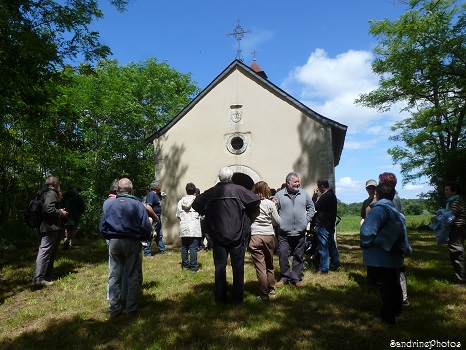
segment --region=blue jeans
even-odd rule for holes
[[[278,236],[279,250],[279,262],[281,275],[280,280],[286,282],[290,282],[294,284],[301,281],[301,276],[303,264],[303,256],[305,248],[305,234],[298,236],[288,236],[280,235]],[[290,271],[289,256],[293,256],[292,266]]]
[[[128,315],[136,312],[138,308],[138,302],[142,281],[142,260],[140,254],[141,243],[137,240],[131,239],[111,239],[109,243],[109,270],[108,283],[109,305],[109,311],[111,316],[116,316],[122,312],[122,307],[120,301],[122,293],[122,286],[123,272],[127,272],[128,280],[126,310]]]
[[[244,293],[244,266],[245,246],[242,240],[240,242],[228,245],[221,245],[216,242],[213,243],[213,254],[215,269],[215,301],[222,303],[226,301],[227,297],[227,290],[226,269],[229,253],[230,255],[233,277],[233,302],[238,303],[243,301]]]
[[[318,247],[320,258],[319,271],[325,272],[329,270],[329,260],[330,258],[331,269],[338,269],[341,265],[338,251],[334,237],[334,233],[330,234],[324,227],[317,226],[316,231],[318,242]]]
[[[159,221],[154,222],[153,226],[153,230],[154,238],[160,253],[163,254],[166,252],[166,248],[163,242],[163,237],[162,226],[161,215],[159,215]],[[147,246],[144,247],[144,256],[151,256],[152,254],[151,252],[152,238],[147,241]]]
[[[199,241],[199,237],[181,237],[181,244],[182,244],[181,248],[182,268],[188,268],[194,271],[198,271],[199,267],[197,260],[197,250]],[[188,249],[189,251],[189,260],[188,257]]]

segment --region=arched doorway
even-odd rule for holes
[[[253,185],[260,180],[260,176],[256,171],[249,167],[244,165],[232,165],[228,167],[233,171],[232,182],[236,184],[240,185],[250,190],[251,190]]]
[[[242,173],[238,173],[238,172],[233,174],[232,181],[234,183],[242,186],[246,188],[247,189],[251,190],[254,184],[254,181],[247,175]]]

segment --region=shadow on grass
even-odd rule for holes
[[[412,244],[419,257],[412,261],[409,270],[418,282],[410,292],[411,305],[404,310],[404,314],[395,327],[389,327],[374,321],[381,303],[378,291],[365,285],[365,268],[361,263],[361,256],[356,236],[340,236],[339,243],[343,265],[342,271],[324,276],[318,276],[307,270],[302,278],[305,286],[302,290],[287,286],[277,291],[277,297],[269,302],[260,302],[255,299],[258,285],[249,260],[245,266],[250,272],[245,284],[245,301],[241,304],[215,304],[213,300],[213,273],[205,272],[207,278],[188,278],[179,271],[178,257],[172,258],[180,284],[190,283],[189,291],[178,295],[174,298],[156,297],[151,293],[154,289],[163,288],[163,275],[145,278],[138,317],[129,321],[123,317],[112,320],[103,320],[74,316],[68,319],[51,319],[42,331],[24,331],[20,336],[2,341],[0,345],[1,349],[38,349],[44,347],[48,339],[53,339],[53,346],[47,349],[356,349],[361,348],[372,349],[389,348],[391,340],[401,341],[416,340],[464,341],[465,320],[457,315],[464,315],[464,291],[445,284],[428,285],[433,275],[439,276],[439,268],[422,266],[423,257],[445,259],[442,252],[443,247],[431,247],[425,236],[413,237]],[[96,254],[95,263],[101,263],[102,250]]]
[[[15,266],[11,276],[0,273],[0,306],[7,299],[24,290],[33,290],[42,288],[32,285],[32,278],[39,244],[38,240],[36,248],[21,249],[12,251],[3,251],[0,266],[0,271],[4,271],[7,266]],[[102,240],[93,239],[91,240],[78,242],[70,251],[63,251],[61,246],[56,258],[54,272],[53,271],[54,279],[58,279],[70,274],[76,273],[78,269],[86,265],[90,265],[101,264],[105,259],[105,254],[102,253],[106,248]]]
[[[259,302],[248,296],[241,305],[226,304],[216,305],[212,303],[212,284],[194,285],[192,292],[177,300],[158,301],[142,296],[140,314],[136,319],[128,320],[123,317],[114,320],[102,321],[77,317],[66,320],[50,320],[43,332],[25,332],[20,337],[0,343],[2,349],[39,349],[50,339],[54,339],[52,349],[204,349],[325,349],[388,348],[391,339],[405,340],[416,339],[419,327],[423,327],[422,334],[432,334],[434,338],[456,340],[464,331],[461,324],[446,326],[448,315],[442,305],[445,300],[439,300],[434,292],[422,295],[427,299],[436,300],[435,307],[422,307],[420,302],[407,309],[405,319],[400,320],[397,327],[388,327],[372,321],[373,309],[367,306],[376,308],[379,302],[377,295],[370,290],[365,290],[355,285],[340,288],[328,288],[309,285],[295,294],[281,295],[269,303]],[[250,336],[244,336],[244,331],[254,329]]]

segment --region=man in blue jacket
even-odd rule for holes
[[[109,295],[109,309],[110,317],[114,318],[118,316],[122,313],[122,305],[120,304],[122,284],[122,276],[124,269],[128,276],[128,292],[126,304],[126,317],[132,317],[136,315],[138,308],[138,301],[142,280],[142,271],[141,260],[139,256],[141,248],[141,241],[147,240],[150,236],[152,228],[148,216],[146,208],[137,198],[132,195],[133,187],[132,183],[128,178],[119,179],[118,186],[118,194],[115,200],[109,201],[104,207],[99,227],[102,234],[105,238],[109,240],[109,275],[108,279]]]
[[[401,313],[402,303],[402,291],[400,283],[400,269],[403,264],[404,256],[413,253],[408,242],[405,217],[396,210],[393,201],[395,194],[395,189],[390,183],[379,183],[376,189],[376,194],[377,202],[371,205],[371,209],[368,213],[360,229],[360,240],[363,256],[363,262],[371,272],[371,276],[374,276],[382,298],[382,307],[380,312],[381,320],[390,324],[395,324],[397,316]]]
[[[276,193],[274,200],[277,206],[281,220],[278,237],[279,249],[279,262],[281,275],[280,280],[275,286],[278,288],[290,283],[298,288],[302,288],[301,276],[303,264],[303,256],[305,248],[305,235],[308,225],[315,213],[314,203],[308,193],[304,190],[300,188],[301,184],[298,174],[294,172],[290,172],[286,178],[286,187]],[[290,271],[289,255],[293,257],[292,267]]]

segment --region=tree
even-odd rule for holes
[[[66,1],[36,0],[0,0],[0,175],[2,195],[0,202],[0,224],[6,221],[16,206],[15,201],[23,200],[34,193],[33,189],[43,182],[44,176],[55,169],[49,165],[55,157],[49,160],[45,158],[55,146],[53,142],[54,134],[53,127],[58,125],[49,112],[50,104],[59,92],[62,76],[61,71],[66,63],[80,56],[90,63],[106,57],[110,53],[110,48],[99,43],[99,33],[89,30],[89,25],[93,20],[104,16],[97,6],[98,0],[70,0]],[[129,0],[110,0],[118,10],[123,11]],[[53,133],[47,134],[47,130]]]
[[[425,196],[442,199],[444,182],[454,180],[466,186],[466,167],[460,165],[466,162],[465,140],[466,86],[466,5],[453,0],[412,0],[407,2],[410,9],[395,21],[386,20],[375,21],[371,24],[370,33],[379,40],[374,50],[376,57],[372,64],[373,72],[379,75],[379,88],[367,94],[361,94],[356,103],[383,111],[389,110],[395,103],[400,102],[406,104],[402,110],[410,112],[410,117],[396,123],[391,129],[397,133],[390,139],[402,143],[388,150],[394,162],[400,164],[404,183],[420,180],[425,177],[435,190]]]
[[[40,116],[40,112],[51,94],[49,80],[57,77],[57,71],[61,70],[66,62],[74,59],[81,55],[87,61],[91,62],[107,57],[111,52],[109,47],[99,43],[99,33],[89,29],[89,24],[95,19],[102,18],[103,14],[98,7],[98,0],[69,0],[62,6],[63,1],[43,0],[39,1],[27,0],[0,0],[0,101],[0,114],[2,118],[6,115],[13,115],[26,110],[28,116]],[[121,11],[124,9],[129,0],[112,0],[111,3]]]
[[[192,81],[190,75],[178,72],[165,63],[158,63],[155,58],[138,63],[132,63],[126,66],[119,66],[115,60],[103,60],[94,68],[87,64],[82,64],[76,70],[68,66],[62,73],[63,84],[60,88],[60,93],[50,110],[54,124],[48,124],[56,136],[52,142],[47,142],[47,159],[54,159],[48,166],[55,166],[62,182],[68,184],[72,182],[84,185],[83,194],[88,199],[88,210],[83,223],[94,230],[101,213],[102,200],[107,196],[110,183],[116,178],[127,177],[132,180],[136,196],[141,196],[147,193],[149,184],[154,178],[154,149],[145,139],[179,113],[199,91]],[[36,142],[41,143],[40,137]]]

